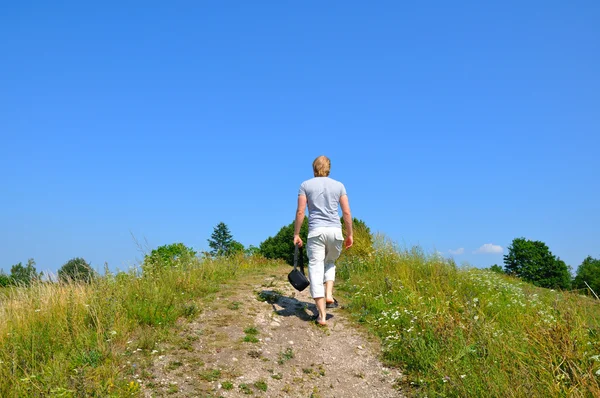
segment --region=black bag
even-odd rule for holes
[[[295,248],[294,259],[294,268],[288,275],[288,279],[291,285],[298,291],[302,291],[308,287],[310,283],[304,273],[303,258],[302,252],[300,251],[298,246],[296,244]],[[300,269],[297,268],[297,262],[300,261]],[[300,258],[298,261],[298,256]]]

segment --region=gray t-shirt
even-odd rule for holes
[[[300,187],[299,194],[307,197],[309,216],[309,231],[319,227],[341,227],[340,217],[338,213],[339,201],[342,196],[347,194],[344,185],[340,182],[327,177],[315,177],[302,183]]]

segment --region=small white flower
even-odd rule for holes
[[[460,375],[460,377],[461,379],[466,377],[466,374],[462,374],[464,375]]]
[[[476,316],[475,314],[474,319],[476,322],[479,318],[479,316],[477,315]]]

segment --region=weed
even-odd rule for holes
[[[190,303],[188,304],[184,304],[182,310],[182,315],[187,318],[191,319],[197,315],[199,311],[197,305],[194,303]]]
[[[250,335],[246,335],[243,339],[244,342],[254,343],[258,343],[260,341],[254,336]]]
[[[276,374],[272,374],[271,377],[272,378],[276,380],[280,380],[282,379],[282,375],[280,374],[274,373]]]
[[[284,351],[279,353],[279,358],[278,362],[280,365],[294,358],[293,348],[289,347]]]
[[[236,301],[234,301],[229,304],[227,308],[231,310],[238,310],[240,308],[241,304],[240,302]]]
[[[174,394],[178,392],[179,392],[179,387],[175,384],[170,384],[167,391],[168,394]]]
[[[233,389],[233,383],[229,381],[224,381],[222,384],[222,388],[226,390],[230,390]]]
[[[249,327],[245,329],[244,332],[245,333],[248,335],[256,335],[258,334],[258,330],[254,327]]]
[[[213,370],[208,370],[204,372],[203,372],[198,376],[202,379],[210,382],[217,381],[221,375],[221,371],[217,369],[211,369]]]
[[[166,368],[167,370],[171,371],[176,369],[184,365],[183,364],[181,361],[170,361]]]
[[[265,392],[267,391],[267,386],[268,388],[266,381],[262,380],[261,380],[254,382],[254,386],[259,390]]]
[[[239,385],[239,387],[242,392],[243,393],[247,395],[252,395],[253,393],[252,389],[247,385],[247,384],[243,383]]]

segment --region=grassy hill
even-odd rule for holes
[[[458,268],[450,261],[426,254],[418,248],[403,251],[380,239],[372,253],[359,256],[345,255],[338,264],[339,296],[345,296],[348,311],[357,323],[365,325],[382,340],[383,356],[388,365],[401,367],[406,377],[401,382],[418,396],[495,397],[600,396],[600,308],[598,302],[579,295],[537,288],[506,276],[483,270]],[[133,369],[126,363],[133,351],[144,351],[150,361],[156,344],[169,338],[171,329],[178,321],[195,318],[202,309],[202,303],[231,278],[242,278],[260,269],[282,265],[259,257],[239,257],[224,259],[194,259],[141,275],[132,272],[104,276],[89,284],[72,285],[41,283],[28,288],[12,288],[4,291],[0,303],[0,396],[138,396],[141,389],[132,376],[144,369]]]
[[[486,270],[457,268],[453,262],[423,253],[419,248],[400,250],[390,243],[382,240],[376,243],[377,249],[369,258],[348,258],[340,269],[340,275],[345,281],[342,286],[350,303],[349,308],[356,321],[368,325],[384,342],[384,357],[390,364],[402,367],[407,376],[404,382],[417,387],[420,392],[429,396],[486,397],[593,397],[600,397],[600,303],[589,298],[571,293],[538,288],[507,276]]]

